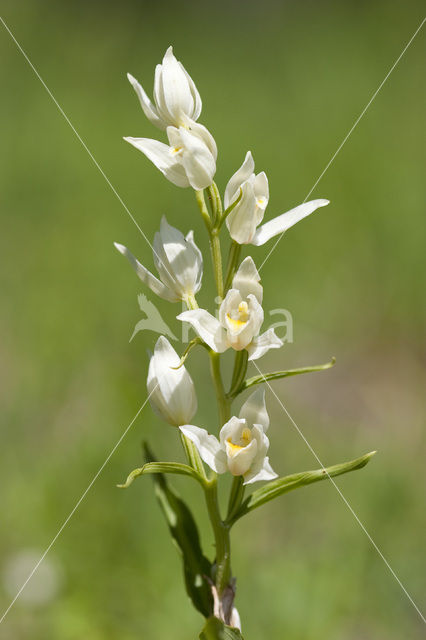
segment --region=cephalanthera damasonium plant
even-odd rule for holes
[[[284,346],[272,328],[263,332],[263,288],[252,256],[241,259],[242,245],[261,246],[329,202],[323,198],[304,203],[261,225],[269,199],[268,180],[264,172],[256,174],[252,152],[247,152],[243,163],[230,179],[225,189],[223,203],[214,179],[217,157],[216,142],[206,127],[198,122],[202,105],[200,96],[192,79],[169,47],[155,71],[153,103],[135,77],[128,76],[147,118],[167,135],[168,143],[146,138],[124,138],[153,162],[168,180],[179,187],[191,187],[208,233],[217,294],[220,304],[217,316],[198,306],[196,296],[202,285],[203,258],[191,231],[185,236],[163,218],[153,243],[153,256],[159,279],[142,265],[125,246],[116,243],[116,248],[127,258],[141,280],[159,297],[173,303],[184,303],[187,309],[177,315],[177,319],[192,326],[196,334],[179,356],[164,335],[158,338],[148,366],[147,387],[152,408],[161,420],[179,429],[187,464],[155,461],[149,448],[145,446],[146,465],[131,472],[123,487],[128,487],[137,476],[154,474],[156,492],[172,536],[182,555],[186,590],[194,606],[207,620],[199,638],[242,638],[240,617],[234,604],[236,584],[231,568],[231,528],[240,518],[269,501],[293,489],[363,467],[375,452],[349,462],[280,478],[269,462],[268,418],[264,385],[270,380],[328,368],[334,363],[246,377],[249,362],[259,359],[270,349]],[[203,345],[209,360],[220,424],[192,425],[197,409],[196,387],[184,363],[192,348]],[[195,521],[189,508],[166,481],[165,474],[181,474],[197,480],[204,494],[215,542],[215,557],[209,558],[203,553]],[[233,477],[226,514],[220,512],[218,500],[218,477],[230,473]],[[229,389],[225,388],[220,362],[221,354],[230,349],[235,351]],[[227,231],[231,239],[228,259],[225,271],[222,264],[221,235]],[[232,409],[233,401],[249,388],[250,392],[236,416]],[[253,488],[259,482],[265,483],[259,488]]]

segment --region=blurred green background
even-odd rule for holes
[[[424,16],[423,2],[185,2],[4,2],[1,14],[150,240],[163,213],[184,232],[193,227],[197,243],[206,250],[206,239],[191,190],[181,190],[167,182],[143,156],[121,140],[124,135],[155,137],[163,135],[148,123],[124,74],[129,70],[151,94],[154,69],[170,43],[191,74],[203,98],[202,122],[213,132],[220,150],[216,180],[221,190],[251,148],[258,169],[267,171],[271,190],[267,219],[301,202]],[[154,347],[155,333],[140,333],[128,344],[134,325],[142,317],[136,298],[144,288],[112,246],[113,240],[127,244],[148,267],[152,265],[151,251],[3,27],[0,31],[1,130],[0,349],[1,445],[0,605],[3,611],[123,433],[146,396],[147,349]],[[323,462],[330,465],[375,449],[380,452],[367,468],[336,482],[420,608],[426,591],[424,486],[425,478],[425,173],[424,119],[425,99],[425,31],[420,33],[311,197],[328,197],[332,203],[289,232],[262,269],[266,310],[284,306],[294,318],[294,343],[261,359],[263,371],[321,363],[336,355],[338,364],[331,371],[274,383],[274,388]],[[147,437],[161,458],[181,457],[176,431],[160,423],[147,407],[127,434],[0,628],[4,640],[195,639],[203,621],[185,599],[178,556],[170,541],[148,477],[125,491],[114,488],[141,461],[140,441]],[[245,518],[234,530],[234,570],[238,577],[238,603],[246,639],[267,638],[351,640],[420,639],[425,629],[419,616],[331,484],[323,483],[286,496]],[[270,393],[271,461],[280,475],[317,467],[316,460]],[[214,429],[210,382],[204,352],[196,352],[189,365],[200,391],[197,424]],[[196,510],[207,551],[213,551],[199,490],[184,479],[174,482]],[[159,309],[176,334],[178,307],[159,302]],[[201,302],[206,303],[212,293],[210,265],[206,266]],[[271,243],[251,252],[259,265],[271,247]]]

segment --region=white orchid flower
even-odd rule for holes
[[[183,124],[178,127],[172,126],[167,126],[167,134],[169,141],[169,145],[153,139],[127,137],[123,138],[143,153],[163,174],[167,179],[177,186],[185,188],[190,186],[196,190],[201,190],[211,185],[216,171],[217,148],[214,138],[204,126],[186,118],[182,118]]]
[[[187,322],[192,325],[199,337],[214,351],[221,353],[231,347],[236,350],[248,349],[249,360],[254,360],[260,357],[270,349],[282,347],[283,343],[276,335],[272,328],[259,336],[259,332],[265,316],[261,305],[263,292],[258,272],[252,259],[249,255],[241,264],[232,282],[232,287],[228,292],[219,309],[219,320],[204,309],[189,310],[178,315],[177,319]]]
[[[242,407],[238,418],[234,416],[222,427],[219,436],[219,440],[204,429],[188,424],[181,426],[180,430],[195,444],[204,462],[217,473],[221,474],[229,471],[235,476],[243,476],[245,485],[258,481],[275,479],[277,475],[271,467],[267,453],[269,446],[269,441],[265,433],[269,425],[269,419],[266,408],[264,390],[260,389],[251,394]]]
[[[177,127],[183,125],[183,118],[187,117],[193,120],[197,120],[201,112],[202,104],[200,96],[193,81],[183,66],[174,56],[172,46],[170,46],[165,53],[162,63],[156,66],[153,95],[154,104],[149,98],[143,88],[132,75],[127,74],[128,80],[132,85],[139,99],[142,109],[149,120],[160,129],[164,130],[170,125]]]
[[[258,225],[262,222],[269,198],[268,181],[265,172],[255,175],[254,170],[254,160],[249,150],[242,165],[230,179],[226,188],[224,200],[226,209],[238,198],[241,191],[241,198],[227,217],[226,222],[231,237],[240,244],[251,244],[258,246],[265,244],[269,239],[286,231],[295,224],[312,213],[317,209],[328,204],[328,200],[318,199],[304,203],[275,218],[259,227]]]
[[[155,264],[161,280],[157,278],[140,263],[126,247],[114,242],[116,249],[127,258],[138,276],[156,295],[171,302],[175,302],[193,297],[200,290],[203,271],[203,260],[201,252],[194,242],[192,230],[185,236],[177,229],[168,224],[165,215],[161,221],[160,231],[155,234],[153,246],[153,256]]]
[[[149,365],[147,381],[147,388],[152,408],[158,416],[173,426],[179,426],[187,423],[195,415],[197,408],[197,400],[193,380],[184,365],[176,369],[180,362],[180,358],[167,339],[162,335],[157,341]]]

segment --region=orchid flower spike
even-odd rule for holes
[[[201,457],[209,467],[219,474],[229,471],[235,476],[243,476],[245,485],[264,480],[271,480],[277,477],[270,464],[266,454],[269,448],[269,441],[265,433],[269,425],[269,419],[266,408],[264,389],[259,389],[252,393],[242,407],[238,418],[234,416],[222,427],[218,439],[204,429],[188,424],[181,426],[180,430],[196,445]]]
[[[201,339],[214,351],[221,353],[231,347],[237,351],[247,349],[249,356],[249,360],[256,360],[270,349],[282,347],[283,343],[276,335],[273,328],[259,336],[259,332],[265,316],[261,305],[263,293],[263,289],[260,283],[260,277],[252,258],[248,256],[243,261],[233,279],[232,287],[228,292],[219,309],[219,320],[210,314],[207,310],[201,309],[188,310],[178,315],[177,319],[191,324]]]
[[[177,368],[180,363],[180,358],[165,336],[160,336],[156,343],[149,365],[147,381],[147,388],[151,405],[155,413],[161,418],[173,426],[179,426],[186,423],[193,418],[197,409],[197,399],[193,380],[184,365]]]
[[[240,244],[251,244],[258,246],[265,244],[271,238],[284,232],[305,217],[311,214],[318,208],[329,204],[329,200],[319,199],[304,203],[264,224],[260,228],[258,225],[262,222],[269,198],[268,181],[265,172],[254,174],[254,161],[251,153],[249,150],[242,165],[227,183],[224,199],[226,209],[235,202],[241,193],[241,198],[227,217],[226,222],[228,229],[233,240]]]
[[[183,118],[188,117],[196,122],[201,112],[202,104],[200,96],[193,81],[181,63],[174,57],[172,46],[170,46],[165,53],[162,64],[156,65],[154,85],[154,104],[149,98],[143,88],[133,76],[129,74],[127,76],[139,99],[142,109],[149,120],[160,129],[164,130],[170,125],[177,127],[183,125]]]
[[[203,271],[203,260],[201,252],[194,242],[192,230],[185,236],[177,229],[168,224],[165,215],[161,221],[160,231],[155,234],[153,246],[153,256],[155,264],[161,280],[157,278],[140,263],[126,247],[114,242],[116,249],[127,258],[138,276],[156,295],[171,302],[176,302],[193,297],[200,290]]]
[[[169,141],[169,145],[153,139],[127,137],[123,138],[144,154],[163,174],[167,179],[177,186],[185,188],[190,186],[197,191],[211,186],[216,171],[217,147],[214,138],[204,126],[186,117],[182,117],[182,123],[178,126],[168,126],[166,131]]]

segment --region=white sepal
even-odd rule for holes
[[[178,153],[166,144],[156,140],[145,138],[124,137],[124,140],[128,142],[143,153],[161,172],[168,180],[177,186],[184,188],[191,186]]]
[[[125,246],[115,242],[114,245],[119,252],[127,258],[141,281],[149,287],[155,294],[164,299],[171,302],[177,302],[180,298],[162,282],[159,280],[137,260],[134,256]]]
[[[261,424],[265,433],[269,426],[270,422],[266,407],[265,396],[265,391],[263,388],[259,388],[252,393],[243,404],[240,410],[239,417],[246,420],[247,424],[250,428],[255,424]]]
[[[247,349],[249,354],[249,360],[252,361],[257,359],[261,357],[270,349],[275,348],[279,348],[283,346],[282,340],[276,336],[274,329],[270,328],[265,332],[254,339]]]
[[[253,260],[251,256],[247,256],[241,263],[232,281],[232,288],[238,290],[242,298],[246,298],[249,294],[253,294],[261,305],[263,297],[263,288],[260,282],[260,276]]]
[[[174,426],[179,426],[187,423],[192,419],[197,409],[197,401],[194,384],[190,375],[184,365],[176,369],[180,362],[180,358],[167,339],[162,335],[157,341],[149,365],[147,381],[147,388],[152,408],[162,419]]]
[[[241,185],[247,181],[252,175],[254,171],[254,161],[251,152],[248,150],[242,165],[230,179],[225,189],[224,200],[225,209],[229,207],[238,196]]]
[[[260,246],[264,244],[272,238],[286,231],[298,222],[312,213],[319,208],[328,205],[329,201],[325,199],[318,199],[304,203],[269,221],[257,229],[251,243],[256,246]]]
[[[185,311],[178,315],[176,319],[189,323],[193,327],[200,338],[212,349],[217,353],[221,353],[227,349],[228,345],[226,341],[226,333],[220,322],[206,310],[202,309],[191,310]]]
[[[165,125],[162,119],[159,117],[158,112],[156,107],[151,101],[141,85],[132,75],[128,73],[127,77],[129,81],[133,87],[139,99],[142,108],[146,116],[150,121],[154,125],[161,129],[166,129]]]
[[[219,442],[215,436],[209,434],[206,430],[193,425],[186,424],[180,427],[181,432],[191,440],[196,446],[202,458],[206,463],[212,469],[217,473],[223,473],[227,470],[226,455],[222,449]]]

